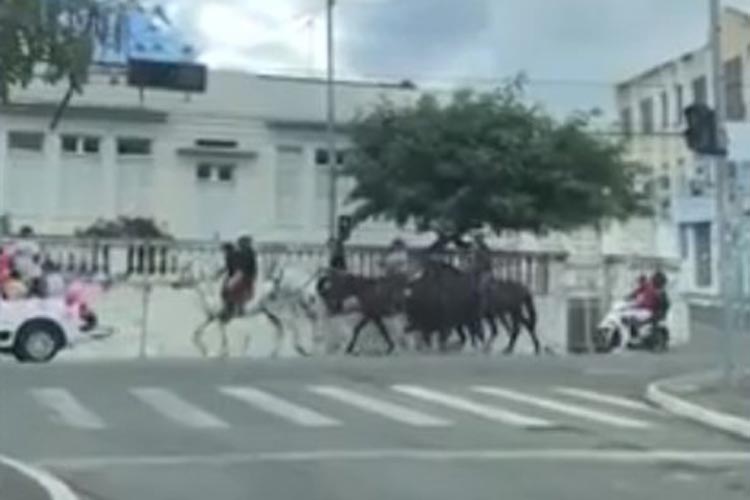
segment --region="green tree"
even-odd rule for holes
[[[421,232],[435,232],[442,241],[458,240],[469,231],[488,228],[499,234],[507,230],[525,230],[539,233],[551,230],[569,230],[610,218],[625,219],[635,214],[647,212],[648,201],[633,186],[640,169],[623,158],[623,145],[588,132],[588,116],[579,114],[559,122],[541,109],[524,101],[521,86],[514,83],[489,93],[457,92],[450,103],[441,104],[435,96],[424,95],[414,105],[398,106],[386,99],[371,112],[354,121],[351,131],[353,146],[344,173],[357,181],[349,201],[355,206],[354,217],[357,222],[377,218],[394,222],[400,226],[412,224]]]
[[[11,98],[11,89],[18,87],[26,87],[36,77],[53,84],[65,82],[68,89],[52,122],[53,129],[74,93],[81,93],[86,82],[97,42],[106,41],[120,43],[128,14],[136,9],[143,10],[139,0],[0,0],[0,104],[7,104]],[[154,12],[158,15],[164,15],[158,7]]]

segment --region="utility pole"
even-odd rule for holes
[[[722,323],[722,344],[723,370],[727,381],[731,381],[734,373],[734,356],[732,350],[733,325],[732,316],[732,300],[730,286],[731,275],[735,270],[732,264],[734,260],[731,248],[733,231],[730,219],[732,212],[729,205],[729,192],[728,165],[724,156],[717,155],[713,157],[716,183],[716,221],[719,270],[718,270]],[[722,42],[722,9],[721,0],[710,0],[710,48],[713,91],[716,125],[719,137],[725,137],[726,104]]]
[[[328,151],[329,187],[328,228],[329,237],[336,238],[336,231],[338,196],[338,166],[336,144],[336,135],[335,69],[334,18],[334,10],[335,0],[326,0],[327,4],[327,129]]]

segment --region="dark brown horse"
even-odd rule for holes
[[[351,339],[346,351],[349,355],[354,352],[360,333],[367,324],[374,323],[387,345],[387,354],[393,353],[395,345],[383,320],[398,313],[402,308],[406,280],[396,276],[380,278],[372,278],[357,276],[336,270],[330,270],[318,283],[317,289],[330,314],[339,314],[343,312],[343,304],[348,299],[355,298],[357,303],[357,312],[361,315],[361,319],[354,327]]]
[[[474,345],[483,343],[483,335],[481,327],[482,309],[474,278],[449,264],[440,261],[426,260],[423,264],[423,272],[418,278],[409,284],[405,303],[408,322],[407,331],[417,331],[421,333],[424,343],[430,346],[433,335],[437,334],[441,351],[447,350],[447,342],[451,332],[456,331],[460,338],[460,346],[465,346],[467,330]]]
[[[540,354],[541,346],[536,332],[537,320],[537,313],[532,294],[526,286],[514,281],[494,279],[490,281],[483,291],[483,309],[484,315],[491,327],[491,335],[485,349],[490,352],[498,334],[496,320],[503,324],[510,336],[509,343],[503,351],[507,354],[512,354],[522,326],[526,328],[531,337],[536,355]]]

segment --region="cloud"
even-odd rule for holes
[[[556,108],[586,108],[611,105],[612,83],[705,43],[708,9],[706,0],[538,0],[510,1],[488,0],[336,0],[338,70],[342,75],[466,83],[502,79],[523,70],[536,82],[529,90]],[[169,12],[203,53],[203,59],[216,67],[241,67],[256,71],[283,70],[297,72],[322,71],[325,63],[324,0],[169,0]],[[750,0],[725,0],[729,3],[750,9]]]

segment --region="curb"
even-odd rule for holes
[[[693,383],[703,380],[709,380],[718,376],[713,373],[707,374],[703,373],[696,375],[691,375],[657,381],[650,384],[647,389],[645,396],[648,401],[661,407],[668,412],[678,416],[741,438],[750,440],[750,420],[744,419],[737,416],[717,411],[688,401],[668,393],[664,386],[683,383]]]
[[[40,469],[33,467],[8,457],[0,456],[0,465],[3,465],[10,469],[14,470],[37,484],[44,489],[51,500],[79,500],[79,497],[63,482],[49,473]]]

